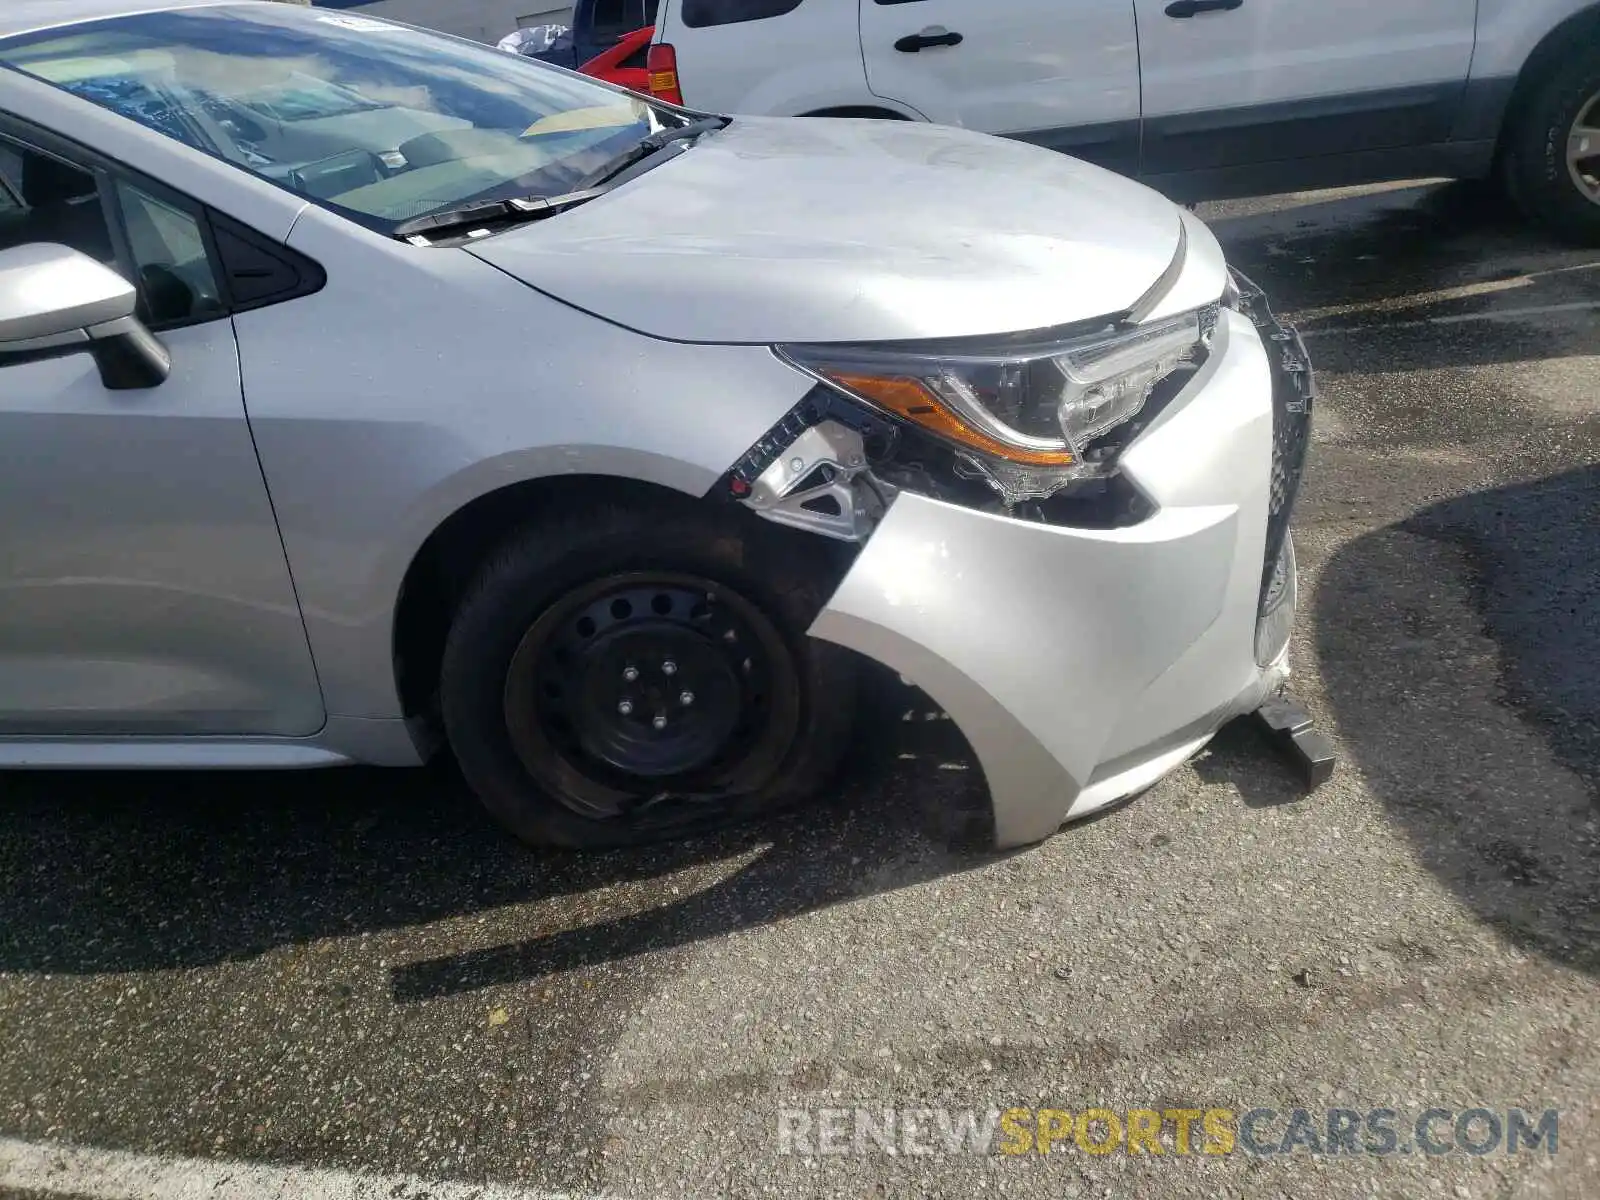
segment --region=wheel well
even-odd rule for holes
[[[636,504],[659,510],[663,504],[695,504],[694,498],[664,487],[626,478],[576,475],[565,475],[512,484],[477,498],[447,518],[426,540],[405,572],[396,606],[392,652],[397,686],[405,716],[436,717],[436,696],[444,645],[456,608],[484,560],[516,530],[543,513],[597,503]]]
[[[863,106],[842,106],[817,110],[800,115],[807,117],[858,118],[902,121],[911,120],[905,114],[881,107]]]
[[[1526,108],[1540,84],[1549,78],[1549,73],[1568,55],[1583,48],[1581,42],[1592,42],[1600,35],[1600,3],[1571,16],[1549,32],[1534,49],[1520,72],[1501,126],[1498,153],[1504,153],[1507,135],[1517,127]]]

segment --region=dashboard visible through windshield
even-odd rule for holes
[[[517,56],[398,24],[295,6],[223,6],[130,15],[0,40],[0,63],[45,81],[386,232],[409,220],[472,202],[561,193],[662,124],[650,103]]]

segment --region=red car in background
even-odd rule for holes
[[[649,26],[625,35],[615,44],[582,64],[578,69],[582,73],[645,94],[651,92],[648,62],[649,49],[654,36],[654,26]]]

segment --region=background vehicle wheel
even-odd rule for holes
[[[618,508],[531,526],[505,544],[481,571],[455,615],[444,650],[440,695],[446,730],[465,778],[495,816],[525,841],[577,848],[601,848],[659,840],[743,820],[804,799],[826,785],[847,748],[855,697],[855,662],[846,650],[808,638],[805,632],[839,576],[833,553],[810,536],[759,524],[746,514],[686,508],[649,515]]]
[[[1600,54],[1587,50],[1561,63],[1521,104],[1507,133],[1502,162],[1505,181],[1514,201],[1525,214],[1543,223],[1562,236],[1586,244],[1600,244]]]

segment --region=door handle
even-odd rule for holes
[[[894,44],[896,50],[905,53],[917,53],[926,48],[957,46],[964,41],[963,35],[957,32],[948,31],[938,25],[924,29],[920,33],[900,38]]]
[[[1166,16],[1178,19],[1188,19],[1202,13],[1211,12],[1225,12],[1234,11],[1242,7],[1244,0],[1176,0],[1165,9]]]

